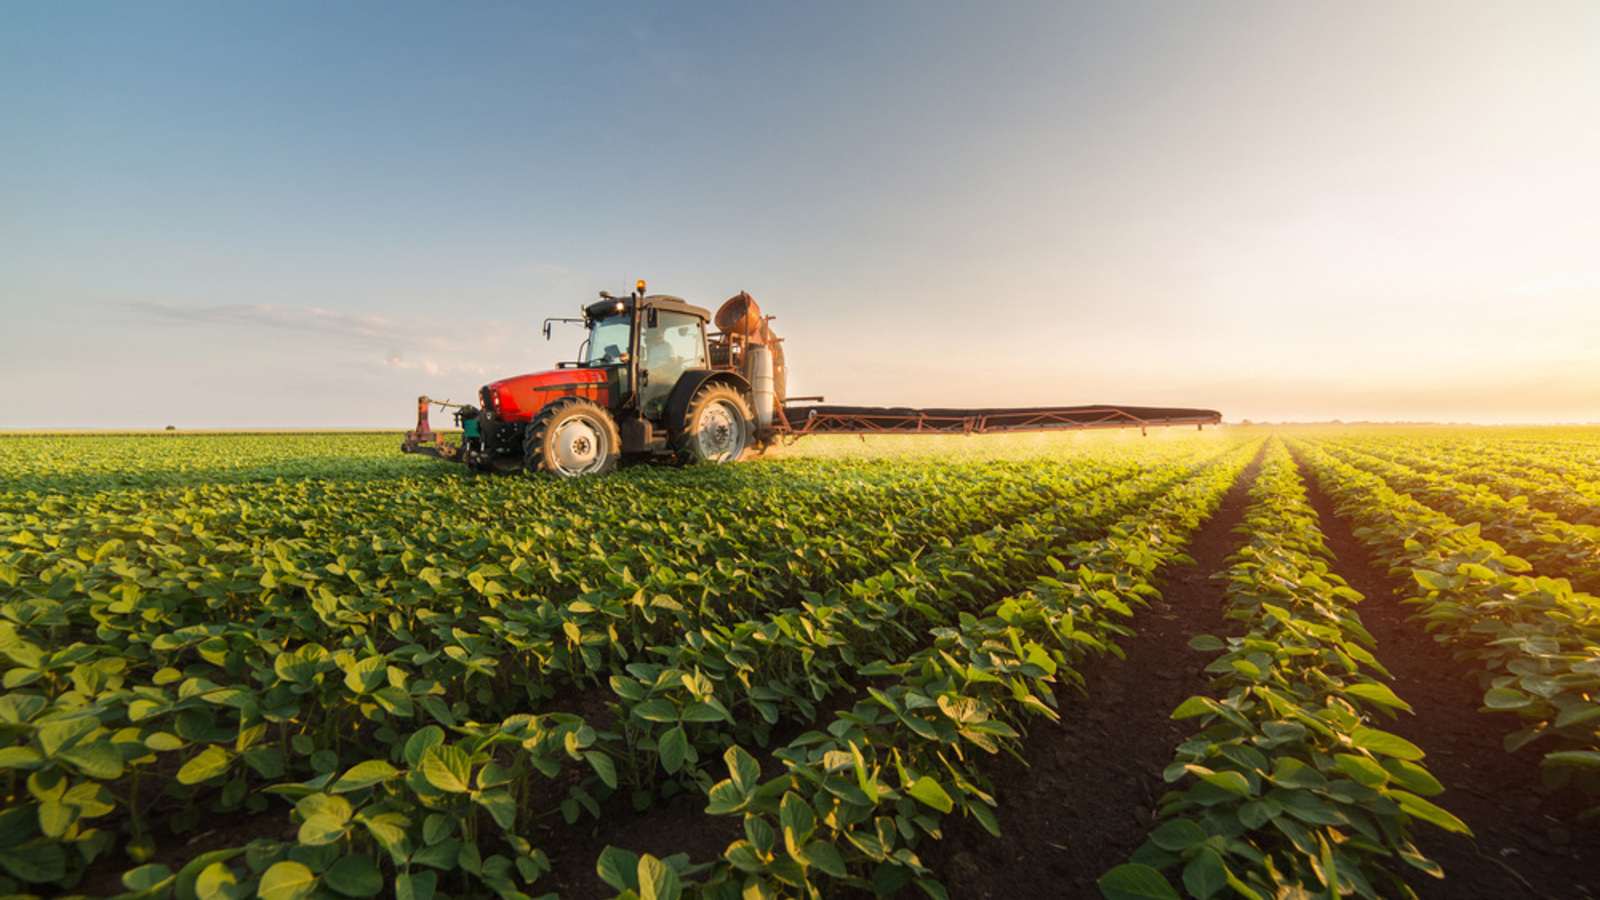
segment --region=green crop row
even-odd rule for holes
[[[1074,542],[1065,523],[1049,523],[1039,537],[1051,572],[1034,579],[1027,589],[930,631],[931,642],[899,662],[877,661],[864,666],[860,673],[881,681],[850,709],[836,713],[825,730],[807,732],[773,754],[783,773],[763,780],[759,761],[737,745],[722,755],[729,776],[709,788],[707,813],[742,817],[745,838],[732,844],[720,860],[694,865],[683,859],[661,860],[613,848],[602,858],[601,875],[625,897],[822,897],[844,888],[888,895],[911,883],[933,898],[946,895],[916,855],[921,842],[937,837],[943,815],[971,816],[991,832],[999,833],[980,764],[988,754],[1015,752],[1030,716],[1054,717],[1053,684],[1079,681],[1073,666],[1092,654],[1117,651],[1115,641],[1130,631],[1122,621],[1156,592],[1152,580],[1159,569],[1180,558],[1186,536],[1210,513],[1242,468],[1249,453],[1237,450],[1172,487],[1161,499],[1125,516],[1101,538]]]
[[[1418,587],[1406,600],[1420,607],[1420,617],[1439,640],[1482,672],[1485,711],[1517,713],[1522,727],[1509,733],[1504,744],[1509,752],[1537,742],[1542,750],[1547,783],[1560,788],[1572,783],[1595,797],[1600,793],[1600,598],[1575,591],[1566,580],[1528,574],[1531,565],[1482,536],[1479,523],[1464,524],[1397,491],[1377,476],[1344,463],[1312,443],[1295,447],[1315,472],[1322,487],[1338,501],[1340,512],[1357,523],[1356,533],[1392,571],[1403,574]]]
[[[1600,527],[1570,523],[1531,505],[1525,496],[1515,495],[1509,499],[1487,486],[1464,483],[1450,476],[1424,472],[1335,445],[1324,446],[1326,451],[1349,464],[1378,476],[1394,490],[1409,494],[1463,524],[1477,523],[1486,536],[1532,563],[1539,574],[1567,578],[1584,591],[1600,590]]]
[[[438,476],[354,479],[341,463],[324,478],[115,488],[0,492],[0,734],[0,763],[10,798],[0,821],[0,868],[18,883],[64,886],[121,854],[140,864],[123,879],[131,892],[153,896],[365,896],[374,879],[417,896],[445,893],[518,895],[548,864],[524,835],[546,809],[573,819],[619,789],[646,803],[651,791],[710,781],[696,760],[736,741],[761,741],[774,720],[804,721],[861,666],[901,656],[964,605],[981,605],[1044,565],[1037,522],[1047,518],[1078,537],[1095,533],[1121,508],[1157,499],[1203,445],[1169,444],[1072,460],[910,467],[802,461],[718,470],[626,472],[597,485]],[[190,828],[212,813],[290,816],[299,842],[265,842],[172,866],[157,859],[157,821]],[[566,712],[581,695],[609,687],[615,721],[589,723]]]
[[[300,435],[277,433],[161,433],[139,434],[0,434],[0,482],[14,490],[46,493],[115,491],[166,486],[225,483],[268,482],[284,479],[340,477],[344,479],[391,478],[430,471],[426,460],[398,454],[401,433],[324,433]]]
[[[1342,439],[1339,444],[1382,459],[1442,475],[1467,484],[1480,485],[1507,500],[1526,498],[1526,502],[1567,522],[1587,526],[1600,526],[1600,475],[1589,474],[1581,463],[1575,465],[1570,447],[1563,453],[1514,452],[1496,443],[1479,442],[1464,446],[1449,442],[1387,441]]]
[[[1096,538],[1129,510],[1160,499],[1193,475],[1188,468],[1153,468],[1149,473],[1106,485],[1080,500],[1037,510],[952,545],[934,548],[881,574],[842,585],[822,595],[810,594],[803,605],[727,627],[703,627],[648,651],[656,662],[629,665],[627,675],[612,676],[611,686],[618,698],[612,707],[631,735],[639,734],[647,750],[655,748],[655,731],[677,736],[685,712],[710,701],[732,728],[702,727],[689,746],[719,752],[729,741],[764,744],[771,727],[781,720],[809,722],[817,717],[817,707],[838,691],[852,689],[862,667],[876,661],[898,659],[928,639],[929,631],[954,623],[962,613],[981,609],[1000,599],[1011,586],[1029,580],[1048,568],[1052,544]],[[689,763],[700,756],[691,749]]]
[[[1103,894],[1112,900],[1179,898],[1163,872],[1179,873],[1186,896],[1202,900],[1224,895],[1258,899],[1294,896],[1411,897],[1414,893],[1382,863],[1396,857],[1436,877],[1442,872],[1411,843],[1410,828],[1418,819],[1457,832],[1467,828],[1453,816],[1423,798],[1443,789],[1419,762],[1423,751],[1401,738],[1370,725],[1374,713],[1410,709],[1382,680],[1389,676],[1372,654],[1373,642],[1353,608],[1362,597],[1328,569],[1331,558],[1292,461],[1276,439],[1268,445],[1241,530],[1250,536],[1226,570],[1227,618],[1238,623],[1240,632],[1223,638],[1203,634],[1190,641],[1196,649],[1219,652],[1210,666],[1215,694],[1191,696],[1174,711],[1173,718],[1196,718],[1203,729],[1179,747],[1165,780],[1182,784],[1162,798],[1161,823],[1129,862],[1100,879]]]

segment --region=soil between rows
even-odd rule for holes
[[[975,900],[1028,897],[1100,899],[1097,878],[1127,859],[1147,838],[1160,797],[1168,789],[1161,775],[1180,743],[1190,735],[1192,722],[1170,720],[1170,712],[1189,696],[1206,691],[1210,680],[1204,669],[1214,656],[1191,649],[1187,642],[1198,633],[1224,634],[1222,582],[1212,578],[1242,541],[1233,531],[1242,521],[1259,463],[1258,457],[1229,490],[1218,509],[1192,536],[1187,551],[1193,560],[1162,573],[1160,599],[1135,614],[1131,624],[1136,633],[1120,643],[1126,657],[1104,656],[1080,665],[1084,689],[1058,688],[1059,722],[1034,727],[1023,744],[1022,763],[1008,756],[996,759],[988,771],[996,790],[1001,837],[994,838],[974,822],[950,821],[943,839],[924,856],[954,897]]]
[[[1310,499],[1336,562],[1333,570],[1366,598],[1357,610],[1377,645],[1376,656],[1394,677],[1391,687],[1415,712],[1378,725],[1411,741],[1426,752],[1424,764],[1447,789],[1432,800],[1464,821],[1475,836],[1453,834],[1424,825],[1414,829],[1419,850],[1442,866],[1446,877],[1436,880],[1412,871],[1404,875],[1422,900],[1503,900],[1509,898],[1576,900],[1600,896],[1600,820],[1577,824],[1574,817],[1585,805],[1581,796],[1551,793],[1541,782],[1538,761],[1544,751],[1538,743],[1507,754],[1502,738],[1519,727],[1514,714],[1480,712],[1483,692],[1476,677],[1418,623],[1407,620],[1417,611],[1397,598],[1410,594],[1410,584],[1379,569],[1368,549],[1354,535],[1349,521],[1336,515],[1334,502],[1307,476]]]

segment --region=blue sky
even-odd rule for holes
[[[787,340],[792,390],[841,402],[942,405],[1126,403],[1215,407],[1236,419],[1600,421],[1600,4],[1588,3],[730,3],[110,3],[0,2],[0,428],[407,426],[416,394],[465,399],[490,378],[547,368],[576,351],[576,331],[543,341],[538,324],[637,279],[709,307],[748,289]]]

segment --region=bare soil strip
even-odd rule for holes
[[[1574,814],[1583,807],[1582,797],[1552,793],[1541,784],[1538,761],[1543,750],[1537,743],[1512,755],[1503,749],[1502,738],[1517,727],[1514,714],[1481,714],[1482,692],[1475,677],[1417,623],[1407,621],[1416,608],[1400,604],[1397,592],[1410,586],[1375,567],[1371,553],[1352,533],[1350,522],[1335,515],[1333,503],[1308,476],[1309,497],[1329,546],[1338,560],[1332,569],[1367,599],[1357,609],[1377,644],[1377,658],[1396,678],[1391,686],[1416,712],[1380,726],[1415,742],[1427,754],[1425,764],[1447,789],[1433,800],[1460,818],[1473,830],[1475,837],[1451,834],[1423,825],[1416,829],[1419,848],[1443,867],[1446,878],[1437,881],[1412,871],[1403,875],[1423,900],[1502,900],[1509,898],[1565,900],[1600,897],[1600,819],[1585,825],[1575,823]]]
[[[1240,524],[1258,468],[1259,457],[1232,487],[1216,513],[1194,534],[1187,552],[1196,560],[1164,572],[1160,601],[1137,613],[1132,623],[1137,635],[1121,642],[1127,658],[1104,657],[1082,665],[1086,695],[1068,686],[1057,690],[1061,721],[1031,725],[1023,750],[1025,764],[1009,756],[997,759],[989,772],[996,790],[1001,838],[993,837],[972,821],[948,820],[943,839],[923,855],[954,899],[993,900],[1023,897],[1100,899],[1096,879],[1128,858],[1148,836],[1159,799],[1167,789],[1161,773],[1172,760],[1176,746],[1191,734],[1193,722],[1170,720],[1169,713],[1190,696],[1207,691],[1210,677],[1203,670],[1215,654],[1193,651],[1186,642],[1199,633],[1224,634],[1230,627],[1222,617],[1223,583],[1210,577],[1242,543],[1232,529]]]

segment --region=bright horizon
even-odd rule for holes
[[[582,340],[572,327],[545,343],[539,324],[637,280],[711,309],[742,289],[754,295],[786,342],[791,393],[856,404],[946,406],[1119,404],[1210,407],[1237,421],[1600,422],[1600,5],[1588,2],[1348,4],[819,3],[784,5],[602,3],[563,8],[507,3],[0,3],[0,429],[408,428],[418,394],[465,400],[487,380],[554,367]]]

